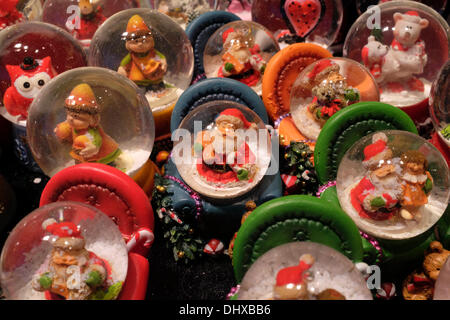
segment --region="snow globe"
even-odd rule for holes
[[[385,3],[370,9],[360,16],[348,32],[344,45],[343,52],[344,56],[363,63],[370,71],[378,82],[380,90],[380,101],[402,108],[417,122],[423,122],[428,115],[427,102],[432,84],[439,70],[448,59],[450,34],[448,24],[438,13],[431,8],[421,3],[413,2],[394,1]]]
[[[177,22],[183,29],[186,29],[186,26],[193,20],[202,14],[206,12],[214,10],[218,0],[153,0],[153,7],[160,12],[167,15]]]
[[[92,40],[89,57],[89,65],[111,69],[127,77],[138,85],[140,93],[144,94],[148,101],[155,117],[157,136],[167,133],[170,119],[170,115],[179,96],[191,83],[193,72],[193,50],[190,42],[183,29],[169,17],[161,13],[148,9],[126,9],[109,18],[98,30]]]
[[[429,109],[431,118],[434,126],[435,132],[432,137],[432,142],[442,153],[446,159],[448,164],[450,163],[450,117],[449,113],[450,95],[450,61],[447,62],[440,71],[432,87],[429,101],[430,109]]]
[[[366,11],[370,6],[377,5],[387,2],[394,1],[392,0],[357,0],[356,3],[357,10],[359,15],[360,15]],[[430,7],[439,12],[445,13],[444,12],[447,2],[447,0],[411,0],[413,1],[420,2]],[[409,1],[407,0],[396,0],[399,1]]]
[[[79,163],[92,162],[108,164],[132,176],[146,163],[149,158],[153,146],[154,136],[154,124],[151,110],[144,96],[136,92],[137,88],[133,82],[119,75],[115,72],[102,68],[85,67],[75,69],[60,75],[45,87],[31,105],[27,126],[27,135],[31,150],[34,158],[44,173],[51,177],[63,168]]]
[[[372,300],[372,295],[363,276],[352,261],[344,255],[328,246],[313,242],[291,242],[274,247],[258,258],[250,267],[243,278],[236,296],[236,300]]]
[[[293,120],[296,126],[305,137],[310,140],[317,140],[319,134],[323,126],[331,116],[340,110],[353,104],[363,101],[379,101],[379,95],[377,83],[371,73],[363,66],[355,61],[344,58],[327,58],[315,62],[306,67],[299,75],[292,87],[291,93],[290,112]]]
[[[343,9],[341,0],[254,0],[252,4],[252,20],[265,26],[272,31],[280,43],[282,48],[289,44],[300,42],[311,42],[326,47],[332,46],[337,37],[342,23],[343,15]]]
[[[239,81],[249,86],[260,95],[262,91],[262,79],[267,63],[273,55],[279,51],[279,46],[270,31],[263,26],[257,23],[248,21],[235,21],[226,24],[219,28],[209,39],[205,47],[203,58],[203,62],[205,73],[207,78],[224,77]]]
[[[182,179],[194,190],[208,199],[232,199],[248,193],[259,184],[267,172],[271,158],[271,147],[270,134],[261,118],[253,111],[243,105],[229,101],[216,100],[206,103],[198,107],[186,116],[177,130],[173,132],[174,147],[172,153],[172,158]]]
[[[377,238],[392,240],[403,240],[415,237],[427,231],[440,219],[447,207],[450,193],[449,184],[449,170],[445,160],[439,151],[431,144],[420,136],[406,131],[387,130],[378,132],[365,136],[348,149],[339,165],[336,183],[337,193],[340,205],[362,231]]]
[[[81,42],[85,48],[89,48],[90,42],[99,26],[110,16],[119,11],[135,7],[131,1],[113,0],[47,0],[44,5],[42,21],[53,24],[65,29]]]
[[[252,16],[251,12],[252,8],[252,2],[254,2],[254,0],[220,0],[218,6],[218,10],[224,10],[232,13],[236,15],[243,20],[247,21],[251,21],[252,20]]]
[[[0,33],[0,114],[13,123],[14,139],[16,153],[20,161],[26,166],[35,171],[39,171],[31,156],[26,143],[25,127],[29,108],[33,100],[44,86],[55,76],[68,70],[79,67],[86,66],[86,56],[81,46],[76,40],[63,30],[55,26],[40,22],[24,22],[7,28]]]
[[[116,299],[120,292],[127,275],[128,263],[128,254],[125,243],[119,230],[112,220],[105,214],[93,207],[85,204],[72,202],[59,202],[44,206],[32,212],[19,222],[9,235],[3,248],[0,260],[0,277],[5,297],[10,300],[109,300]]]
[[[42,6],[40,0],[28,0],[24,1],[14,0],[3,0],[0,9],[0,31],[4,29],[9,26],[22,22],[29,20],[38,20],[42,13]]]

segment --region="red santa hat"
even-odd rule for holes
[[[366,167],[376,163],[379,161],[389,157],[391,155],[391,151],[387,146],[387,141],[388,141],[387,137],[384,133],[380,132],[372,135],[372,143],[365,147],[363,152],[364,154],[364,158],[363,163]]]
[[[226,42],[227,39],[230,34],[230,33],[235,32],[235,29],[234,28],[230,28],[226,30],[225,30],[222,35],[223,42]]]
[[[305,278],[305,271],[311,268],[315,260],[309,255],[303,255],[300,259],[299,265],[285,268],[281,269],[277,274],[276,279],[276,286],[284,286],[289,284],[298,285],[303,283]]]
[[[60,238],[70,238],[70,237],[83,239],[81,238],[83,238],[77,225],[72,222],[60,222],[58,223],[55,219],[51,218],[49,218],[42,223],[42,228],[48,232]]]
[[[233,108],[228,108],[221,112],[215,121],[217,125],[218,124],[223,121],[228,121],[236,125],[236,129],[243,128],[248,129],[248,128],[256,126],[254,123],[248,121],[241,111],[239,109]]]
[[[418,13],[419,12],[413,11],[408,11],[404,13],[402,18],[405,20],[412,22],[419,23],[421,19]]]

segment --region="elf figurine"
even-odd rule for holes
[[[393,161],[393,154],[391,149],[387,147],[388,138],[383,132],[372,135],[372,143],[364,148],[364,155],[363,166],[368,170],[368,174],[360,181],[356,187],[352,189],[350,194],[352,205],[361,217],[376,220],[385,220],[391,218],[397,211],[402,193],[401,182],[397,173],[401,171],[398,161]]]
[[[119,73],[127,77],[138,85],[145,88],[150,91],[160,91],[165,89],[163,78],[167,70],[167,62],[165,56],[155,49],[155,44],[151,29],[147,26],[142,18],[138,15],[133,15],[128,22],[127,29],[122,38],[126,41],[126,47],[129,53],[122,61],[118,70]]]
[[[30,57],[26,57],[20,65],[6,65],[6,69],[10,77],[11,85],[6,91],[3,98],[4,105],[9,114],[13,116],[20,116],[21,119],[26,119],[28,115],[28,109],[31,104],[44,85],[50,81],[56,75],[56,71],[53,69],[51,59],[50,57],[46,57],[41,60]]]
[[[58,223],[55,219],[49,218],[43,222],[42,228],[50,234],[54,241],[51,242],[53,246],[47,268],[44,272],[40,272],[33,277],[32,285],[34,290],[39,291],[49,291],[53,296],[60,297],[69,300],[83,300],[88,298],[93,292],[102,287],[106,287],[109,279],[110,281],[110,273],[107,269],[107,262],[98,257],[92,252],[85,249],[85,241],[80,232],[78,227],[72,222],[62,222]]]
[[[17,6],[18,0],[2,0],[0,6],[0,31],[6,28],[7,27],[23,21],[26,20],[24,16],[21,12],[17,10]]]
[[[97,162],[107,164],[111,164],[118,158],[121,153],[117,143],[105,133],[100,125],[100,115],[101,109],[97,102],[91,87],[87,84],[82,83],[76,86],[72,91],[70,95],[65,102],[65,107],[67,114],[67,120],[57,125],[54,131],[59,140],[72,143],[72,149],[70,156],[78,162]]]
[[[328,119],[338,111],[351,104],[358,102],[360,98],[359,90],[348,86],[345,78],[339,73],[340,69],[340,66],[330,60],[322,60],[316,64],[311,72],[307,75],[310,82],[314,85],[312,89],[313,100],[308,106],[309,116],[319,123],[322,127]]]
[[[401,177],[403,194],[400,202],[403,212],[402,216],[412,218],[416,213],[419,207],[428,203],[428,198],[433,186],[433,180],[430,173],[426,171],[427,161],[424,155],[419,150],[411,150],[404,152],[401,156],[401,164],[403,171]]]
[[[93,36],[98,28],[106,19],[101,12],[101,8],[93,5],[92,0],[79,0],[78,7],[79,5],[80,13],[79,28],[73,28],[74,25],[76,25],[75,20],[66,22],[72,26],[67,26],[69,30],[73,30],[72,35],[76,38],[80,40],[90,40]]]
[[[221,112],[215,121],[215,127],[209,130],[205,130],[198,133],[194,145],[194,153],[201,156],[197,164],[197,170],[202,177],[211,183],[225,184],[242,181],[251,181],[257,172],[258,168],[255,162],[255,157],[248,145],[244,142],[238,146],[240,132],[251,129],[256,129],[256,124],[248,121],[239,109],[233,108],[228,108]]]
[[[230,28],[222,34],[223,42],[223,47],[225,52],[222,56],[223,63],[218,71],[218,77],[228,77],[239,81],[249,86],[255,86],[260,81],[261,77],[265,70],[267,64],[263,59],[259,53],[260,49],[254,40],[249,29],[241,28],[238,29]]]
[[[282,269],[277,273],[276,280],[276,284],[274,287],[274,298],[278,300],[305,300],[309,299],[308,294],[308,289],[307,285],[308,281],[308,274],[307,272],[312,266],[315,262],[315,260],[313,256],[309,254],[303,254],[300,258],[299,264],[296,266],[287,267]]]

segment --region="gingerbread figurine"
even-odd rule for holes
[[[83,83],[76,86],[65,101],[65,107],[67,115],[66,121],[58,124],[54,131],[59,140],[72,143],[72,149],[70,156],[78,162],[97,162],[107,164],[113,163],[120,155],[121,151],[116,142],[104,132],[100,124],[100,118],[101,108],[96,99],[91,87],[87,84]]]

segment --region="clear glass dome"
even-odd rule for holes
[[[86,56],[80,44],[64,30],[52,25],[40,22],[25,22],[13,26],[0,33],[0,114],[10,121],[25,127],[29,106],[43,86],[53,77],[68,70],[86,65]]]
[[[394,1],[392,0],[357,0],[356,2],[358,14],[360,15],[367,10],[368,7],[372,5],[378,5],[387,2]],[[448,1],[446,0],[411,0],[413,1],[420,2],[424,4],[433,8],[434,10],[439,11],[444,11],[446,7]],[[395,0],[398,1],[410,1],[408,0]]]
[[[205,73],[208,78],[221,77],[225,77],[237,80],[251,87],[258,94],[262,94],[262,77],[266,66],[271,57],[279,51],[279,47],[277,42],[269,30],[257,23],[248,21],[235,21],[226,24],[219,28],[209,39],[205,47],[203,58]]]
[[[428,98],[431,86],[439,70],[447,60],[449,55],[450,32],[449,26],[439,14],[428,6],[415,2],[394,1],[381,4],[377,10],[369,10],[359,17],[348,32],[344,45],[343,52],[344,56],[363,63],[373,74],[379,85],[381,94],[380,101],[399,107],[405,107],[415,105],[422,102]]]
[[[450,148],[450,115],[449,111],[450,107],[450,59],[442,68],[433,84],[430,96],[430,114],[435,130],[442,139],[442,140],[446,142],[448,147]]]
[[[244,194],[250,191],[262,180],[269,166],[271,155],[270,135],[265,125],[258,115],[250,109],[235,102],[218,100],[206,103],[196,108],[187,115],[181,123],[178,129],[171,134],[174,142],[174,148],[172,152],[172,158],[183,180],[194,190],[207,197],[217,199],[230,199]]]
[[[184,29],[185,29],[190,22],[204,13],[214,10],[217,0],[153,0],[153,7],[160,12],[169,16],[175,21]]]
[[[450,260],[448,257],[447,260],[444,265],[440,270],[439,275],[437,279],[435,284],[434,291],[433,299],[436,300],[450,300]]]
[[[72,202],[57,202],[36,209],[19,222],[9,235],[3,247],[0,259],[0,277],[4,294],[7,300],[31,300],[60,299],[64,297],[70,299],[86,299],[89,294],[99,296],[103,290],[110,288],[118,293],[123,282],[126,278],[128,266],[128,254],[126,246],[119,229],[107,215],[88,205]],[[89,282],[89,273],[94,270],[98,271],[104,281],[94,287],[93,282]],[[90,283],[87,288],[86,283]]]
[[[43,9],[42,21],[53,24],[63,28],[73,35],[76,39],[80,40],[85,47],[89,47],[90,41],[98,28],[107,18],[120,11],[136,7],[136,4],[128,0],[46,0]]]
[[[354,221],[361,230],[378,238],[398,240],[412,238],[428,230],[437,222],[444,212],[448,204],[450,191],[449,186],[449,170],[445,160],[440,152],[426,140],[415,134],[404,131],[390,130],[374,133],[362,138],[349,149],[344,156],[339,166],[337,177],[337,191],[340,204],[342,208]]]
[[[27,138],[34,158],[46,175],[52,176],[63,168],[82,162],[98,162],[111,165],[123,171],[132,177],[149,158],[154,143],[154,122],[151,110],[144,96],[138,92],[135,84],[115,72],[102,68],[87,67],[74,69],[59,76],[49,83],[36,98],[30,109],[27,127]]]
[[[89,57],[89,65],[107,68],[117,71],[131,79],[139,86],[140,90],[146,97],[153,111],[159,111],[171,107],[182,93],[190,84],[192,79],[194,62],[192,46],[184,30],[168,16],[150,9],[141,8],[124,10],[110,17],[98,30],[92,40]]]
[[[332,115],[341,109],[355,103],[362,101],[379,101],[379,93],[377,83],[371,74],[365,67],[353,60],[342,58],[328,58],[314,62],[307,67],[300,73],[291,89],[290,113],[294,122],[303,135],[309,139],[316,140],[323,126]]]
[[[282,48],[288,44],[298,42],[308,42],[327,47],[334,43],[341,27],[343,16],[343,8],[341,0],[318,0],[308,1],[286,0],[253,0],[251,14],[252,12],[252,20],[263,25],[273,32],[276,37],[281,44]]]
[[[37,20],[41,17],[42,11],[42,5],[40,0],[3,0],[0,9],[0,31],[4,29],[9,26],[22,22],[29,20]]]
[[[252,16],[251,12],[252,8],[252,4],[255,0],[218,0],[215,2],[218,2],[217,10],[221,10],[230,12],[236,15],[243,20],[247,21],[251,21],[252,20]]]
[[[339,252],[327,246],[312,242],[291,242],[273,248],[260,257],[254,262],[246,273],[241,283],[238,293],[238,300],[261,300],[284,299],[330,300],[344,297],[347,300],[372,300],[372,296],[361,273],[349,259]],[[300,280],[293,284],[293,279]]]

